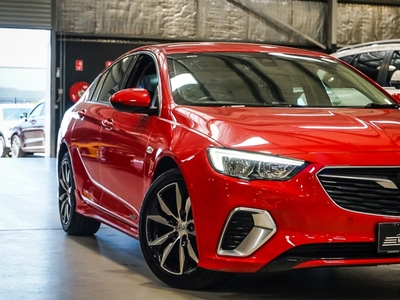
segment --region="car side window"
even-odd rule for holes
[[[113,65],[99,80],[98,87],[99,90],[97,100],[99,102],[105,103],[109,103],[109,99],[113,94],[121,89],[121,84],[125,76],[130,69],[131,63],[134,57],[133,55],[122,58],[119,62],[118,62]],[[95,90],[94,94],[94,98],[97,94]]]
[[[390,62],[388,69],[388,72],[386,77],[384,86],[390,86],[390,83],[389,83],[393,73],[397,70],[400,70],[400,50],[396,50],[398,51],[394,51],[392,56]]]
[[[358,58],[357,63],[356,61],[355,67],[366,75],[370,78],[375,81],[377,81],[378,75],[382,65],[384,59],[386,54],[386,51],[375,51],[371,52],[361,53]]]
[[[44,103],[42,103],[40,104],[33,109],[29,115],[30,118],[36,118],[40,116],[43,116],[44,114]]]
[[[143,88],[147,90],[152,100],[152,105],[156,105],[157,101],[157,89],[159,81],[158,76],[156,64],[153,58],[148,55],[142,54],[138,59],[135,64],[133,68],[130,76],[127,81],[125,88],[131,88],[138,87]]]
[[[90,84],[88,88],[85,92],[80,99],[81,99],[84,101],[91,101],[94,97],[96,89],[97,91],[98,89],[100,76],[97,76],[95,80]]]
[[[339,58],[343,61],[344,61],[349,64],[353,64],[354,58],[356,57],[355,53],[354,55],[350,55]]]

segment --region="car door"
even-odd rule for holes
[[[21,125],[21,132],[20,134],[24,151],[27,152],[44,151],[45,135],[44,131],[45,121],[45,102],[40,102],[29,114],[25,120]]]
[[[101,119],[98,114],[106,104],[97,102],[98,95],[103,82],[108,73],[107,71],[96,78],[77,104],[74,110],[75,115],[74,130],[72,130],[71,141],[72,148],[71,155],[75,156],[74,163],[74,168],[79,168],[85,172],[89,180],[82,181],[82,193],[86,201],[90,201],[92,204],[99,205],[101,197],[103,191],[100,183],[99,162],[98,157],[101,123]]]
[[[135,226],[138,218],[138,213],[144,192],[144,163],[149,137],[152,131],[152,116],[136,113],[129,113],[116,111],[110,104],[104,112],[103,117],[103,126],[101,131],[100,148],[100,164],[101,182],[104,189],[104,193],[102,197],[101,204],[104,208],[114,213],[116,217]],[[158,75],[157,65],[154,58],[149,55],[141,54],[137,59],[130,74],[126,79],[126,83],[120,87],[142,87],[148,90],[149,94],[155,99],[157,97]]]

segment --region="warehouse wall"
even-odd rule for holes
[[[286,32],[277,27],[273,22],[269,22],[251,12],[243,10],[232,1],[222,0],[121,0],[117,1],[93,0],[82,1],[78,0],[64,0],[60,1],[58,31],[88,34],[128,36],[135,37],[183,39],[220,40],[230,40],[253,41],[289,44],[305,44],[304,40],[298,36],[293,36],[290,32]],[[325,24],[326,5],[312,1],[304,1],[259,0],[254,2],[261,8],[272,12],[282,20],[302,30],[307,34],[314,37],[320,41],[324,41],[323,31]],[[301,13],[292,13],[296,11]]]
[[[94,34],[104,36],[117,36],[137,38],[147,38],[181,40],[187,39],[206,40],[226,40],[251,41],[303,46],[312,44],[311,42],[276,23],[274,17],[300,31],[304,34],[321,43],[326,45],[327,35],[327,1],[272,0],[118,0],[57,0],[58,22],[57,32],[81,34]],[[400,6],[338,3],[338,45],[345,45],[374,40],[394,38],[399,38],[400,26]],[[257,10],[248,10],[243,8],[240,3],[251,5]],[[269,14],[274,18],[266,18],[264,13]]]
[[[371,5],[359,4],[339,4],[339,9],[337,26],[338,40],[338,45],[348,45],[378,40],[391,39],[400,38],[400,6]]]

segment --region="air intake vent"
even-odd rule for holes
[[[226,229],[223,239],[221,248],[224,250],[232,250],[238,247],[240,244],[246,237],[250,232],[254,226],[254,222],[253,220],[252,213],[245,211],[237,211],[232,217]]]
[[[249,256],[262,246],[274,235],[277,230],[275,223],[270,214],[266,211],[258,209],[243,207],[238,207],[233,210],[228,217],[221,236],[219,242],[217,251],[218,255],[241,257]]]

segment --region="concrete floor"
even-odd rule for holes
[[[115,300],[124,299],[294,299],[400,299],[400,265],[375,267],[302,270],[273,274],[238,276],[218,287],[207,291],[183,291],[169,288],[156,279],[149,270],[144,261],[137,241],[104,225],[94,237],[70,237],[65,235],[59,225],[56,194],[55,159],[38,156],[18,159],[0,158],[0,300],[52,299],[50,300],[79,299]]]

